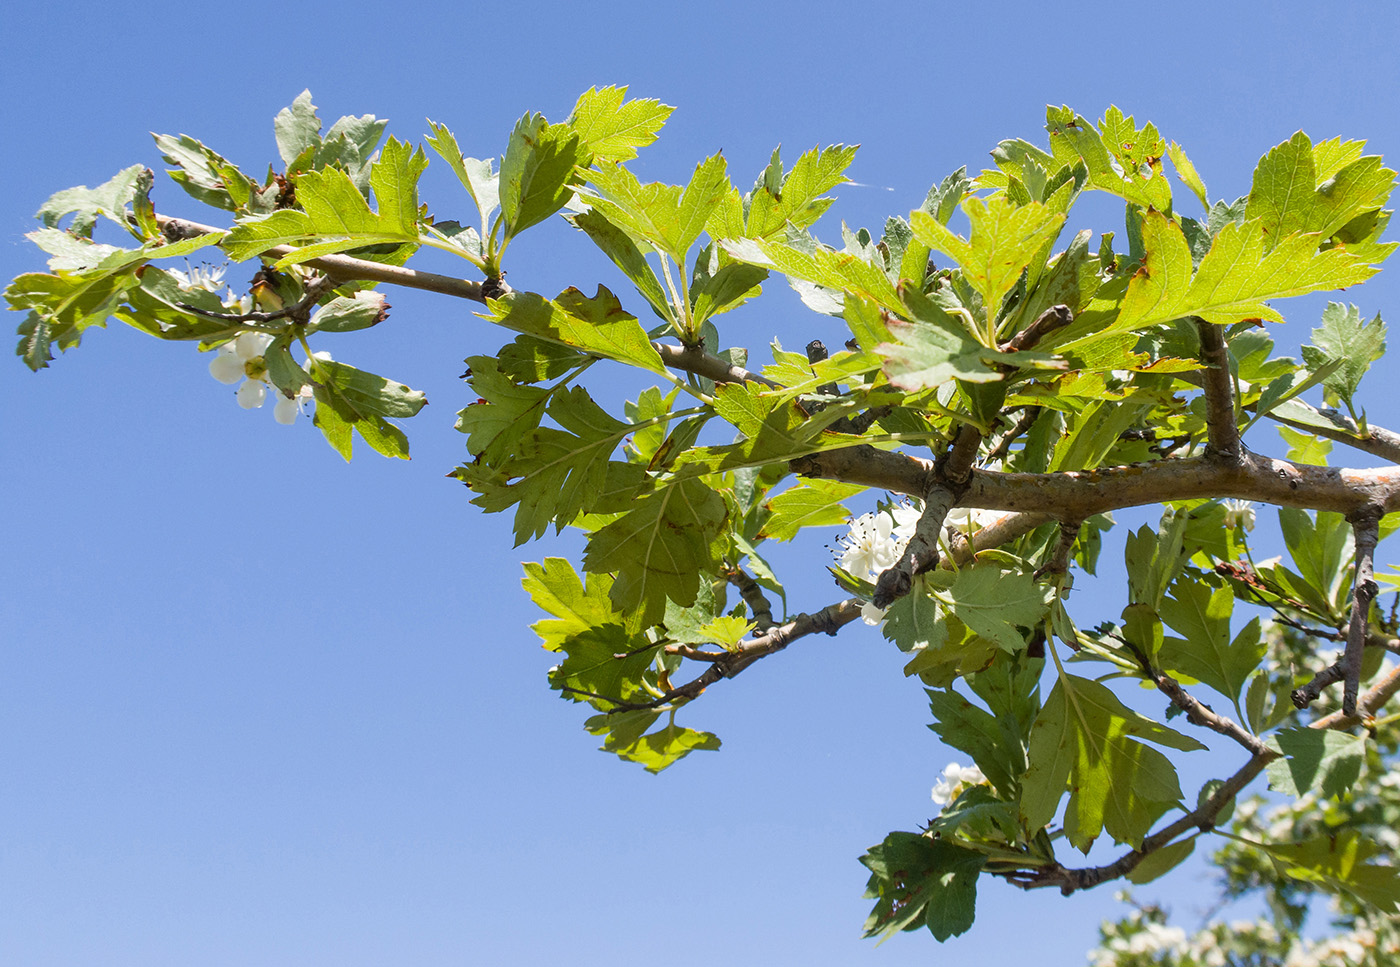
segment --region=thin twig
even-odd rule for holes
[[[1342,655],[1331,665],[1321,671],[1306,685],[1294,691],[1291,696],[1295,706],[1300,709],[1308,707],[1325,688],[1338,681],[1344,681],[1342,712],[1347,715],[1355,715],[1362,661],[1368,635],[1370,605],[1378,590],[1374,580],[1373,555],[1379,536],[1380,512],[1373,508],[1366,508],[1347,517],[1353,527],[1356,549],[1352,607],[1347,636],[1347,645]]]
[[[1010,340],[999,347],[1003,352],[1016,352],[1030,350],[1039,343],[1042,338],[1052,332],[1070,325],[1074,319],[1074,315],[1067,305],[1060,304],[1050,307],[1043,312],[1029,325],[1013,336]]]
[[[1013,442],[1030,429],[1042,411],[1041,407],[1032,406],[1026,409],[1011,428],[1001,436],[996,446],[986,457],[984,465],[994,464],[1005,459]]]
[[[1242,767],[1194,810],[1144,839],[1142,847],[1130,851],[1111,863],[1096,868],[1070,869],[1057,864],[1032,871],[1017,871],[1000,875],[1015,885],[1027,890],[1046,887],[1058,887],[1065,895],[1121,877],[1132,871],[1144,858],[1192,829],[1207,831],[1214,827],[1216,818],[1265,767],[1280,755],[1265,747],[1252,755]],[[1400,691],[1400,667],[1396,667],[1359,698],[1354,715],[1339,710],[1309,723],[1308,728],[1322,730],[1347,730],[1370,719]]]
[[[1154,679],[1156,685],[1186,716],[1188,721],[1195,725],[1207,728],[1231,739],[1254,755],[1262,755],[1269,751],[1263,742],[1230,718],[1218,714],[1186,692],[1174,678],[1165,673],[1158,673]]]
[[[843,626],[860,617],[863,602],[858,598],[850,598],[831,605],[813,614],[802,614],[780,626],[773,627],[766,633],[741,643],[737,648],[723,654],[704,652],[700,660],[711,662],[710,667],[694,680],[668,690],[662,695],[650,701],[638,703],[587,693],[591,697],[612,703],[606,714],[657,708],[676,702],[688,701],[696,697],[708,687],[722,679],[734,677],[755,662],[785,648],[795,640],[816,633],[835,635]]]
[[[511,290],[500,280],[488,280],[482,283],[340,255],[327,255],[300,263],[322,272],[339,283],[350,281],[370,281],[437,293],[482,303],[508,294]],[[668,366],[708,378],[716,382],[755,382],[777,389],[774,382],[696,347],[683,347],[653,341],[653,346]],[[226,232],[226,230],[182,219],[157,215],[161,228],[174,237],[187,237]],[[261,254],[267,258],[278,258],[296,250],[291,246],[277,246]]]

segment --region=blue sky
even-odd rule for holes
[[[512,550],[508,518],[483,516],[443,474],[465,455],[452,415],[468,400],[460,360],[506,342],[461,304],[394,292],[391,322],[329,347],[340,358],[426,389],[432,404],[410,423],[411,463],[363,454],[346,466],[305,420],[291,429],[238,407],[190,346],[159,344],[114,325],[36,376],[14,359],[0,369],[0,496],[7,511],[0,591],[0,962],[18,965],[602,964],[653,956],[675,963],[927,964],[974,956],[983,964],[1076,964],[1115,905],[1108,888],[1069,899],[984,885],[974,932],[941,947],[921,933],[876,946],[860,939],[863,848],[929,818],[929,788],[950,756],[926,728],[927,704],[893,648],[863,628],[807,642],[708,693],[687,718],[723,737],[723,752],[693,756],[658,778],[597,752],[579,713],[544,687],[549,658],[526,626],[540,616],[520,589],[518,562],[577,550],[570,538]],[[6,13],[0,265],[6,278],[43,265],[23,236],[49,193],[160,160],[146,132],[191,133],[253,171],[276,159],[271,117],[309,87],[327,124],[342,114],[376,113],[400,139],[421,139],[427,116],[450,126],[469,155],[498,155],[517,117],[533,109],[558,120],[587,86],[619,83],[678,107],[660,140],[634,165],[643,179],[677,181],[718,148],[744,185],[780,142],[790,157],[814,144],[862,144],[821,237],[916,207],[930,184],[1011,136],[1043,143],[1044,104],[1067,103],[1093,118],[1115,103],[1184,145],[1216,198],[1244,193],[1257,157],[1295,131],[1371,139],[1371,150],[1397,158],[1397,9],[1390,5],[1241,4],[837,3],[368,4],[262,7],[55,2]],[[542,226],[512,246],[511,284],[544,293],[614,281],[611,269],[565,226]],[[777,333],[789,347],[837,334],[776,284],[761,307],[728,317],[727,340],[759,347]],[[795,609],[819,608],[836,597],[821,567],[820,540],[780,556]],[[1155,889],[1188,919],[1206,904],[1207,884],[1191,870]],[[438,164],[424,178],[424,197],[441,218],[471,212]],[[1396,301],[1386,273],[1348,295],[1369,316]],[[169,182],[155,196],[162,211],[212,218]],[[1281,344],[1303,340],[1321,303],[1296,302]],[[1089,624],[1122,608],[1112,589],[1076,602]],[[1373,418],[1395,410],[1370,386]]]

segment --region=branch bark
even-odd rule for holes
[[[1231,464],[1239,463],[1242,456],[1242,449],[1236,416],[1229,355],[1225,343],[1221,326],[1198,318],[1195,320],[1201,344],[1201,360],[1206,366],[1201,375],[1206,403],[1208,444],[1206,454],[1209,459]]]
[[[971,469],[982,440],[981,432],[964,423],[946,454],[935,463],[931,482],[922,497],[923,509],[915,531],[899,560],[878,576],[872,601],[876,608],[886,608],[896,600],[909,593],[915,575],[937,566],[939,562],[939,537],[948,513],[967,484]]]
[[[1197,457],[1091,470],[1037,474],[974,470],[956,506],[1033,513],[1053,512],[1064,519],[1085,518],[1106,511],[1182,499],[1232,497],[1273,504],[1351,514],[1372,505],[1387,513],[1400,509],[1400,467],[1368,470],[1312,466],[1245,452],[1237,466]],[[862,446],[822,452],[791,462],[793,471],[806,476],[838,479],[916,497],[926,494],[934,468],[929,461],[909,455]]]

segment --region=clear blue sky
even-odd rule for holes
[[[860,939],[863,848],[930,815],[929,788],[949,757],[926,728],[927,706],[893,648],[863,628],[801,645],[708,693],[687,718],[725,741],[656,778],[595,751],[579,711],[549,693],[517,562],[576,550],[568,540],[511,550],[508,519],[483,517],[445,473],[465,454],[452,415],[468,398],[460,360],[505,342],[461,305],[393,292],[391,323],[336,342],[335,355],[427,390],[432,404],[408,426],[416,457],[408,464],[366,454],[345,466],[307,422],[281,428],[266,411],[241,412],[190,346],[160,344],[115,326],[35,376],[14,359],[0,368],[0,497],[7,516],[0,575],[0,962],[11,965],[342,965],[611,964],[638,959],[687,964],[1080,964],[1100,919],[1117,911],[1108,889],[1069,899],[984,885],[974,932],[939,948],[925,932],[876,947]],[[275,159],[271,117],[309,86],[324,118],[373,112],[401,139],[421,139],[425,116],[448,124],[469,154],[496,155],[525,110],[562,118],[582,89],[613,82],[679,107],[659,142],[636,165],[644,179],[675,181],[719,147],[743,184],[779,142],[790,152],[837,141],[864,145],[822,235],[915,208],[930,184],[963,163],[977,170],[1000,138],[1043,140],[1044,105],[1066,103],[1095,118],[1114,102],[1184,145],[1216,198],[1246,192],[1256,158],[1295,131],[1366,138],[1394,164],[1400,153],[1397,7],[1387,4],[826,3],[346,3],[332,4],[27,3],[5,13],[0,274],[41,269],[41,254],[21,238],[51,191],[101,181],[134,162],[161,167],[147,132],[191,133],[254,171]],[[547,293],[613,278],[576,234],[546,227],[513,248],[512,285]],[[833,337],[832,321],[804,313],[776,284],[773,307],[728,317],[734,343]],[[794,607],[817,608],[834,599],[815,545],[785,556]],[[1348,295],[1369,315],[1390,310],[1399,294],[1387,274]],[[1188,914],[1205,903],[1206,884],[1190,873],[1156,891]],[[425,197],[442,218],[463,203],[437,164],[425,178]],[[210,218],[168,181],[156,194],[161,209]],[[1316,322],[1316,305],[1284,306],[1294,344]],[[1089,619],[1117,614],[1121,601],[1087,597],[1077,604]]]

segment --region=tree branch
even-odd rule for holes
[[[965,487],[982,440],[981,432],[969,425],[963,424],[948,451],[935,463],[932,481],[922,497],[923,509],[915,531],[899,560],[878,576],[872,601],[876,608],[886,608],[896,600],[909,593],[915,575],[937,566],[939,562],[939,538],[948,513]]]
[[[678,701],[687,701],[696,697],[708,687],[722,679],[734,677],[758,660],[783,649],[798,639],[818,632],[833,635],[846,625],[860,617],[863,601],[858,598],[850,598],[831,605],[814,614],[802,614],[780,626],[773,627],[766,633],[742,643],[735,650],[724,652],[700,652],[694,657],[711,663],[710,667],[694,680],[672,689],[649,702],[631,703],[599,695],[588,696],[612,703],[613,707],[607,710],[607,714],[657,708]]]
[[[300,264],[319,270],[339,282],[356,281],[368,281],[393,284],[485,303],[487,297],[481,283],[340,255],[327,255],[306,261]],[[157,215],[157,221],[168,236],[186,238],[215,233],[223,233],[227,230],[181,219]],[[292,246],[276,246],[263,252],[261,258],[279,258],[297,250]],[[494,294],[503,294],[500,289]]]
[[[1290,400],[1289,404],[1304,407],[1330,426],[1324,427],[1311,423],[1293,420],[1271,412],[1267,414],[1269,418],[1292,428],[1350,446],[1396,464],[1400,464],[1400,434],[1369,424],[1364,433],[1349,416],[1329,408],[1315,408],[1300,400]]]
[[[955,506],[1036,513],[1052,508],[1058,518],[1086,518],[1105,511],[1183,499],[1233,497],[1282,506],[1352,513],[1374,505],[1386,513],[1400,509],[1400,467],[1365,470],[1313,466],[1244,452],[1239,465],[1229,465],[1199,457],[1156,461],[1151,463],[1089,470],[1037,474],[973,470],[967,488]],[[804,476],[837,479],[917,497],[926,494],[934,467],[926,460],[865,445],[822,452],[791,461],[790,468]]]
[[[509,288],[499,281],[482,283],[339,255],[326,255],[300,264],[319,270],[338,282],[363,281],[391,284],[470,300],[485,304],[488,298],[495,298],[510,292]],[[716,382],[755,382],[777,389],[774,382],[696,347],[681,347],[654,341],[652,344],[667,366],[708,378]],[[182,219],[157,215],[158,224],[172,238],[186,238],[223,232],[227,230]],[[291,246],[277,246],[262,253],[263,257],[278,258],[296,250]]]
[[[724,575],[728,581],[736,587],[749,610],[760,631],[765,633],[775,625],[771,605],[758,582],[740,567],[734,566],[726,570]]]
[[[1197,699],[1186,692],[1174,678],[1165,673],[1158,673],[1154,679],[1156,685],[1186,716],[1188,721],[1195,725],[1207,728],[1231,739],[1254,755],[1270,754],[1266,745],[1257,737],[1229,718],[1216,713]]]
[[[1216,818],[1278,754],[1264,747],[1254,753],[1241,769],[1228,779],[1196,809],[1144,839],[1142,847],[1130,851],[1111,863],[1095,868],[1070,869],[1057,864],[1035,870],[995,874],[1026,890],[1057,886],[1065,895],[1121,877],[1132,871],[1149,854],[1169,844],[1179,836],[1193,828],[1208,831],[1214,827]],[[1354,715],[1339,710],[1310,723],[1308,728],[1338,730],[1351,728],[1374,716],[1400,689],[1400,667],[1396,667],[1360,698]],[[1248,736],[1255,743],[1258,737]]]
[[[1373,560],[1374,550],[1379,538],[1380,512],[1372,507],[1347,516],[1354,530],[1356,550],[1352,608],[1344,653],[1335,663],[1320,672],[1305,686],[1294,691],[1291,697],[1295,706],[1301,710],[1315,701],[1323,689],[1339,680],[1344,680],[1342,710],[1344,715],[1356,715],[1361,666],[1368,635],[1370,605],[1379,590],[1374,580]]]
[[[1222,326],[1195,318],[1201,345],[1201,361],[1208,367],[1201,372],[1203,389],[1206,401],[1208,443],[1206,453],[1207,458],[1226,463],[1235,464],[1241,462],[1242,448],[1236,418],[1229,355],[1224,341]]]

